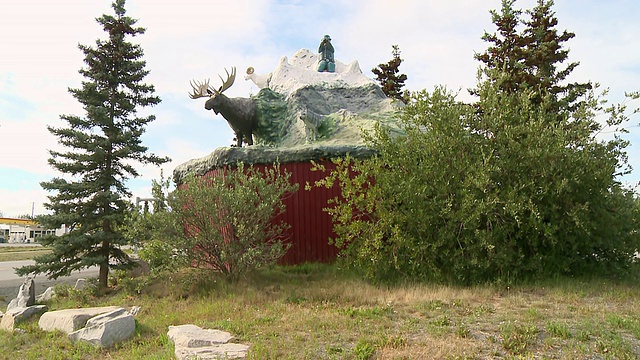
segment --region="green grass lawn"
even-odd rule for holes
[[[517,359],[540,358],[569,359],[637,359],[640,355],[640,288],[638,284],[618,283],[602,280],[567,280],[510,288],[490,286],[460,287],[419,284],[378,287],[363,281],[334,265],[308,265],[288,268],[277,267],[259,272],[236,283],[229,283],[212,274],[200,277],[188,272],[171,275],[141,287],[141,280],[122,279],[109,296],[97,298],[88,293],[71,293],[48,304],[52,310],[70,307],[112,305],[143,307],[136,319],[136,333],[133,338],[110,349],[96,349],[86,345],[72,343],[61,333],[45,333],[39,330],[35,321],[20,325],[26,332],[0,333],[0,346],[5,354],[19,354],[19,359],[174,359],[173,347],[167,337],[168,326],[192,323],[201,327],[229,331],[241,342],[251,345],[248,359]]]
[[[34,258],[34,257],[48,253],[51,250],[38,246],[17,246],[15,247],[0,247],[0,262],[9,261],[14,261],[29,260]]]

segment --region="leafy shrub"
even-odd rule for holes
[[[174,271],[189,264],[184,257],[178,255],[174,244],[166,240],[152,239],[145,243],[144,247],[139,252],[140,258],[147,262],[151,270],[155,274],[160,274]]]
[[[341,197],[334,199],[327,210],[332,216],[337,237],[334,241],[350,264],[375,280],[394,280],[404,278],[465,283],[481,281],[509,282],[556,275],[624,274],[635,261],[635,253],[640,246],[638,199],[617,180],[617,176],[627,171],[625,148],[628,144],[617,136],[611,140],[598,140],[595,135],[601,128],[594,115],[601,111],[599,99],[591,94],[576,112],[559,114],[550,110],[550,102],[532,103],[530,93],[505,94],[497,92],[489,81],[477,88],[481,99],[477,105],[462,104],[446,89],[436,88],[434,93],[418,92],[406,107],[401,122],[405,135],[397,137],[381,126],[367,136],[368,143],[379,151],[378,157],[365,161],[337,160],[338,168],[316,186],[341,185]],[[622,108],[607,109],[611,116],[609,124],[620,125]]]
[[[260,171],[252,167],[246,168],[240,162],[236,169],[226,169],[223,175],[200,177],[190,176],[169,198],[169,204],[171,208],[172,224],[180,224],[183,230],[177,239],[172,240],[178,260],[185,259],[191,264],[197,267],[205,267],[233,278],[263,266],[274,263],[285,254],[289,246],[285,241],[285,230],[290,226],[282,220],[276,221],[277,216],[286,211],[282,199],[297,190],[298,184],[290,184],[290,174],[281,172],[278,165]]]

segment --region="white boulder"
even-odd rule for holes
[[[8,305],[7,310],[8,311],[14,308],[24,308],[29,307],[35,304],[35,285],[34,281],[32,277],[27,277],[22,284],[19,289],[17,297],[11,301]]]
[[[175,354],[177,359],[182,360],[190,360],[197,359],[201,360],[216,359],[241,359],[246,357],[246,352],[250,349],[248,345],[233,343],[228,342],[233,338],[230,333],[218,330],[208,329],[203,329],[195,325],[189,324],[188,325],[172,326],[169,327],[168,336],[175,346]]]
[[[43,293],[37,296],[36,297],[36,301],[39,302],[45,302],[51,300],[54,296],[55,298],[55,291],[53,287],[48,287]]]
[[[128,311],[123,308],[119,308],[109,312],[93,317],[87,321],[85,327],[73,332],[68,335],[69,339],[73,341],[84,341],[96,346],[103,347],[107,347],[117,342],[127,339],[135,333],[135,319]]]
[[[78,279],[77,279],[75,284],[74,285],[74,289],[77,290],[82,290],[88,286],[89,284],[90,283],[86,280],[88,279],[80,278]]]
[[[47,305],[37,305],[21,308],[14,308],[8,311],[2,316],[2,320],[0,322],[0,329],[5,330],[12,331],[17,324],[23,322],[29,318],[43,313],[47,311]]]
[[[41,316],[38,324],[41,329],[45,331],[51,331],[60,330],[68,334],[78,330],[83,327],[90,318],[119,309],[121,307],[111,306],[106,307],[83,308],[79,309],[69,309],[47,312]]]

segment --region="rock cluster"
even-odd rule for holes
[[[107,347],[113,344],[124,340],[132,336],[135,332],[135,320],[133,314],[123,308],[116,308],[118,309],[103,313],[88,319],[84,327],[68,334],[70,340],[75,341],[83,341],[99,347]]]
[[[134,307],[129,310],[116,306],[78,309],[68,309],[48,312],[47,305],[36,305],[35,286],[33,278],[27,277],[20,288],[17,297],[9,303],[6,313],[1,313],[0,330],[15,331],[15,326],[34,316],[40,316],[38,324],[43,331],[55,331],[59,330],[65,332],[72,341],[83,341],[99,347],[107,347],[130,337],[135,333],[135,321],[134,317],[139,311],[139,307]],[[38,296],[38,301],[45,301],[54,296],[53,288],[48,288],[42,295]],[[86,285],[86,281],[77,281],[75,288],[80,288]]]
[[[120,309],[119,307],[112,306],[108,307],[95,307],[89,308],[67,309],[48,312],[42,315],[38,323],[40,328],[45,331],[52,331],[59,330],[69,334],[78,330],[84,327],[89,319],[105,313]]]
[[[7,310],[5,314],[0,313],[2,317],[0,321],[0,330],[13,331],[16,325],[27,320],[28,319],[33,316],[40,315],[48,309],[45,305],[35,305],[35,284],[33,278],[27,277],[23,282],[19,289],[17,296],[11,300],[7,307]]]
[[[47,305],[33,305],[35,306],[23,307],[16,307],[9,310],[2,316],[2,320],[0,322],[0,330],[13,331],[16,325],[20,323],[25,321],[33,316],[39,315],[47,311]]]

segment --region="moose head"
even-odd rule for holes
[[[190,82],[193,92],[188,95],[193,99],[205,97],[209,98],[205,104],[205,109],[212,110],[217,114],[221,114],[226,120],[236,135],[237,142],[236,146],[241,147],[244,141],[249,145],[253,145],[253,135],[256,129],[258,123],[257,114],[257,107],[254,99],[246,98],[229,98],[222,93],[234,84],[236,74],[236,70],[233,66],[231,73],[225,69],[228,78],[225,80],[220,76],[222,84],[217,90],[209,85],[209,79],[203,82],[193,81]]]

